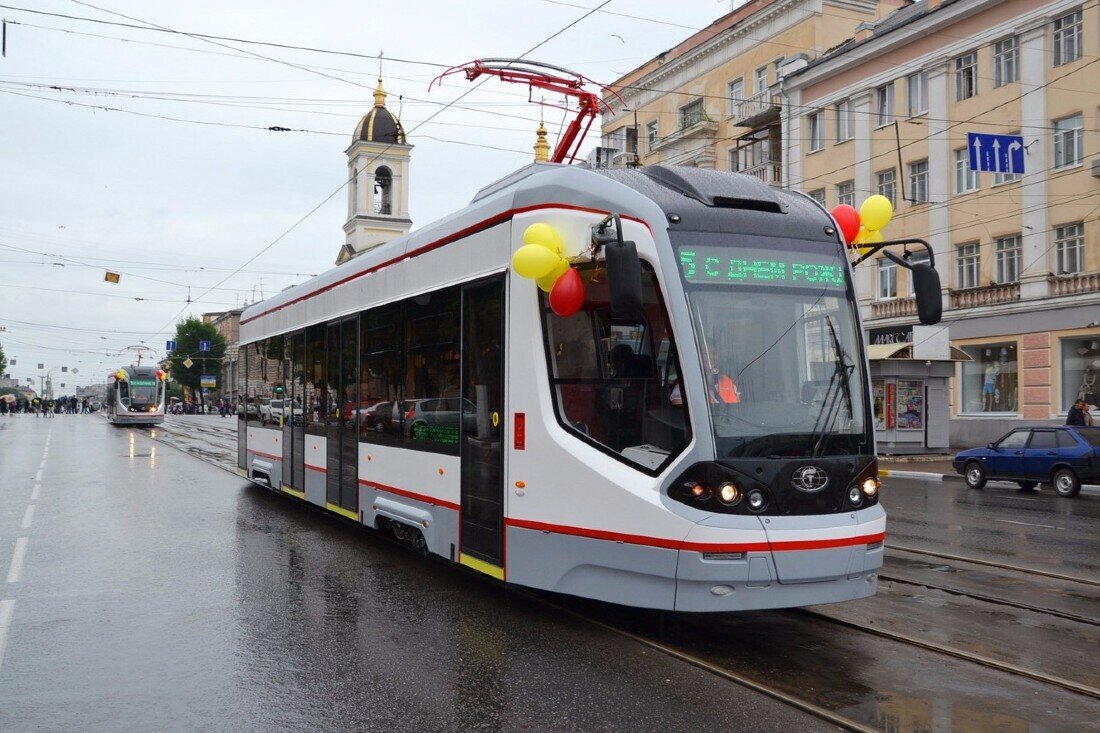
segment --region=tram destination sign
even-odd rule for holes
[[[686,282],[702,284],[741,284],[793,286],[841,289],[845,288],[845,262],[832,256],[808,252],[794,252],[714,246],[697,246],[679,248],[679,260],[682,274]]]

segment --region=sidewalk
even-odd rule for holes
[[[950,456],[879,456],[879,477],[890,476],[934,481],[951,480],[962,480],[962,476],[956,473],[952,467]]]

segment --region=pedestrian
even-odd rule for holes
[[[1091,406],[1086,402],[1083,407],[1083,413],[1084,417],[1085,425],[1090,427],[1094,425],[1094,421],[1091,412]]]
[[[1086,422],[1087,406],[1083,399],[1078,399],[1068,412],[1066,423],[1067,426],[1087,426]]]

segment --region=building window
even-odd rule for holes
[[[1084,271],[1083,249],[1084,241],[1084,231],[1083,222],[1078,222],[1055,227],[1056,271],[1058,275],[1063,275],[1079,273]]]
[[[636,155],[638,152],[638,135],[636,127],[631,126],[626,128],[625,129],[625,141],[624,152],[630,153]]]
[[[737,112],[740,104],[744,99],[744,81],[742,77],[728,83],[729,115],[734,116]]]
[[[969,164],[969,152],[967,148],[962,148],[955,151],[955,193],[960,194],[972,191],[978,190],[979,186],[978,172],[970,169]]]
[[[766,90],[768,83],[768,71],[766,66],[755,69],[754,82],[754,94],[758,94],[762,93]]]
[[[1061,409],[1064,413],[1080,398],[1095,409],[1100,403],[1100,334],[1088,337],[1061,339],[1061,360],[1062,380]]]
[[[896,172],[893,168],[889,170],[883,171],[876,173],[877,185],[877,193],[885,197],[890,200],[892,204],[896,202]]]
[[[818,189],[808,192],[808,196],[823,206],[825,206],[826,197],[824,188]]]
[[[977,95],[977,52],[974,51],[955,58],[955,73],[956,101],[961,101]]]
[[[841,142],[852,139],[854,132],[854,128],[853,111],[850,100],[845,100],[839,102],[835,105],[836,117],[836,141]]]
[[[702,99],[697,99],[679,109],[679,118],[680,128],[684,129],[692,126],[707,119],[707,115],[704,107],[704,103]]]
[[[1053,26],[1054,32],[1053,38],[1054,42],[1054,65],[1057,66],[1071,62],[1080,58],[1082,54],[1082,11],[1080,9],[1056,19]]]
[[[994,247],[996,266],[996,281],[1001,284],[1018,282],[1021,274],[1021,265],[1022,253],[1021,238],[1018,234],[994,239]]]
[[[912,264],[919,264],[928,265],[930,261],[929,253],[925,250],[920,250],[910,254],[907,259]],[[915,298],[915,283],[910,270],[908,277],[909,283],[909,295]]]
[[[928,104],[927,73],[922,71],[908,76],[908,115],[912,117],[927,112]]]
[[[808,135],[809,149],[811,152],[821,150],[824,145],[824,135],[822,114],[819,112],[815,112],[806,117],[808,128]]]
[[[876,91],[876,126],[882,126],[893,123],[894,109],[894,85],[891,83],[880,87]]]
[[[980,275],[980,246],[978,242],[959,245],[957,249],[957,289],[965,289],[978,287]]]
[[[1016,412],[1018,377],[1017,346],[1014,341],[962,347],[973,361],[962,363],[961,398],[961,411],[967,413]]]
[[[651,121],[646,124],[646,128],[647,148],[648,152],[653,152],[658,142],[658,121]]]
[[[878,259],[878,300],[890,300],[897,298],[897,265],[889,259],[883,258]]]
[[[740,162],[742,157],[738,148],[735,147],[728,150],[729,170],[732,172],[739,172],[741,169]]]
[[[850,206],[854,206],[854,181],[848,181],[837,184],[837,190],[838,204],[846,204]]]
[[[1081,163],[1083,159],[1083,117],[1080,113],[1076,115],[1060,120],[1056,120],[1054,124],[1056,129],[1054,137],[1054,168],[1062,168],[1076,165]]]
[[[929,201],[928,185],[929,167],[927,159],[909,164],[910,191],[910,200],[912,204],[925,203]]]
[[[909,381],[899,380],[897,384],[896,397],[896,404],[897,428],[903,430],[923,430],[924,424],[923,418],[924,412],[924,381]]]
[[[1018,67],[1019,53],[1018,39],[1013,36],[994,43],[994,87],[1000,87],[1019,80],[1019,71]]]

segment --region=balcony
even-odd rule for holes
[[[890,300],[876,301],[871,303],[871,318],[874,319],[913,316],[917,315],[917,311],[915,298],[903,298]]]
[[[662,138],[658,138],[649,148],[648,153],[660,151],[675,153],[695,148],[701,143],[714,143],[718,126],[718,122],[703,118],[681,127],[676,131]]]
[[[756,94],[735,104],[731,118],[733,124],[743,127],[757,127],[778,119],[780,108],[780,101],[779,96],[766,90]]]
[[[950,291],[950,308],[969,308],[987,306],[1017,301],[1020,299],[1020,283],[1009,283]]]
[[[782,185],[782,170],[780,161],[770,161],[765,163],[753,166],[740,171],[740,173],[753,176],[769,185],[778,187]]]
[[[1048,280],[1051,296],[1060,296],[1080,294],[1100,291],[1100,273],[1081,273],[1073,275],[1061,276],[1049,275]]]

